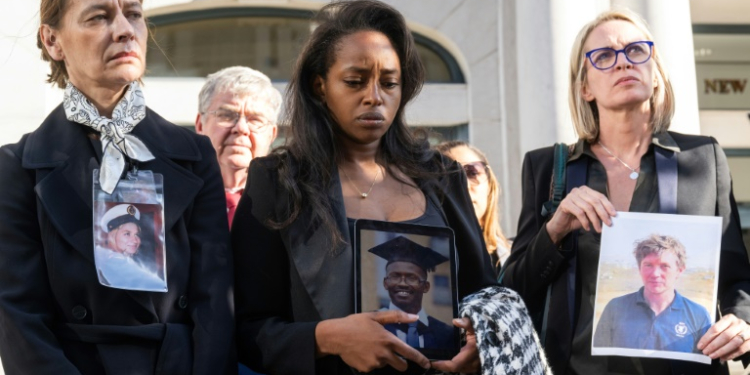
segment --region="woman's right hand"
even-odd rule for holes
[[[602,230],[602,223],[611,226],[611,217],[616,216],[616,211],[614,205],[610,202],[606,196],[586,186],[583,186],[572,189],[560,203],[552,218],[545,226],[552,240],[555,244],[559,244],[566,235],[572,231],[582,228],[588,232],[592,226],[600,234]]]
[[[316,351],[319,356],[330,355],[338,355],[348,365],[361,372],[368,372],[389,365],[395,369],[403,372],[407,369],[408,365],[405,359],[412,361],[426,369],[430,367],[430,361],[418,351],[407,344],[385,329],[382,325],[396,323],[409,323],[417,321],[418,316],[400,311],[388,311],[354,314],[344,318],[325,320],[318,324],[315,331],[316,343]]]

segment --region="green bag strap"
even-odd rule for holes
[[[557,143],[554,145],[553,162],[553,171],[550,189],[550,200],[544,203],[541,212],[542,216],[548,217],[556,211],[566,192],[566,166],[569,155],[569,147],[564,143]],[[541,318],[541,327],[537,327],[540,331],[540,342],[545,346],[552,287],[550,284],[547,289],[545,298],[544,309]],[[497,278],[498,283],[502,283],[507,267],[503,266]]]
[[[547,217],[555,212],[565,194],[566,182],[566,166],[569,154],[569,147],[564,143],[557,143],[554,145],[553,164],[553,169],[552,184],[550,187],[550,201],[543,203],[542,216]],[[497,280],[498,283],[502,283],[506,268],[504,265],[500,271]]]
[[[542,216],[547,217],[554,214],[565,194],[566,182],[566,175],[565,171],[569,153],[569,149],[567,145],[563,143],[556,143],[554,146],[553,173],[552,180],[552,184],[550,188],[550,200],[544,203],[541,212]]]

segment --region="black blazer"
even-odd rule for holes
[[[339,374],[342,368],[349,372],[338,357],[315,358],[315,327],[321,320],[344,317],[354,313],[353,286],[353,255],[350,245],[331,252],[332,241],[327,232],[312,219],[313,213],[308,206],[292,224],[281,230],[271,230],[263,224],[269,219],[278,221],[285,218],[290,197],[279,183],[277,168],[280,156],[273,156],[254,160],[250,167],[247,186],[236,211],[232,232],[232,243],[235,254],[236,302],[238,333],[238,354],[241,361],[257,371],[276,375]],[[494,273],[468,193],[465,177],[457,163],[453,162],[447,167],[450,172],[441,181],[441,191],[428,191],[426,199],[434,199],[438,207],[442,207],[446,222],[454,230],[460,265],[458,276],[459,298],[463,297],[486,286],[495,284]],[[339,230],[348,242],[349,233],[339,176],[335,173],[328,194],[335,209],[335,219]],[[439,153],[432,162],[442,163]]]
[[[101,286],[96,275],[92,226],[92,171],[100,166],[96,150],[83,125],[67,121],[63,108],[59,105],[36,131],[24,136],[19,143],[0,148],[0,302],[0,353],[6,374],[212,374],[237,372],[233,359],[232,262],[222,181],[214,151],[208,139],[169,123],[151,111],[132,133],[144,142],[155,156],[155,160],[139,164],[141,169],[164,174],[164,214],[168,293],[156,293],[120,290]]]
[[[719,216],[723,218],[723,232],[720,259],[718,294],[722,314],[731,313],[750,322],[750,265],[742,238],[738,213],[732,191],[730,175],[725,155],[714,138],[670,133],[655,136],[655,141],[666,147],[677,151],[678,174],[677,201],[677,214]],[[543,309],[547,286],[561,280],[567,268],[567,261],[552,243],[544,226],[547,220],[541,215],[543,204],[549,199],[553,162],[553,147],[548,147],[529,152],[526,156],[523,165],[523,205],[519,220],[518,233],[506,264],[503,284],[517,291],[524,299],[531,314],[538,314]],[[555,306],[553,301],[545,346],[550,362],[555,373],[564,373],[569,359],[572,334],[569,324],[554,324],[553,319],[568,310],[567,303]],[[714,361],[713,370],[699,364],[672,360],[673,373],[702,375],[719,372],[718,361]],[[583,265],[595,269],[597,265]]]

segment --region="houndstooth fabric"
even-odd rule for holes
[[[521,297],[516,292],[503,287],[496,286],[485,288],[464,298],[461,304],[460,316],[470,318],[476,333],[482,371],[481,375],[503,375],[507,374],[522,375],[552,375],[537,334]]]

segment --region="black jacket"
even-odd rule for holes
[[[671,132],[656,137],[665,147],[677,150],[678,183],[677,192],[677,214],[719,216],[723,218],[723,232],[719,274],[718,297],[722,314],[732,314],[750,322],[750,265],[742,238],[738,213],[732,192],[730,176],[725,154],[713,138],[680,134]],[[503,284],[517,291],[524,299],[531,315],[539,315],[543,309],[548,286],[562,282],[568,262],[561,252],[553,245],[545,228],[546,220],[541,214],[543,204],[549,200],[553,161],[553,147],[528,152],[523,163],[523,205],[519,220],[518,233],[505,268]],[[549,317],[547,337],[544,346],[554,372],[564,374],[569,358],[573,334],[570,324],[566,324],[568,305],[556,304],[554,295]],[[671,361],[673,373],[703,375],[727,371],[714,361],[713,368],[691,362]],[[591,265],[579,265],[577,272],[596,272],[597,264]]]
[[[269,218],[278,221],[285,218],[289,195],[280,185],[275,167],[279,162],[279,155],[255,160],[251,164],[247,187],[237,209],[232,230],[232,241],[235,257],[238,345],[239,360],[259,372],[281,375],[343,374],[339,369],[347,369],[338,357],[315,358],[315,327],[321,320],[344,317],[354,313],[353,274],[353,252],[349,246],[332,256],[330,235],[312,220],[313,214],[308,206],[292,224],[281,230],[272,230],[263,225]],[[436,199],[437,206],[442,208],[446,221],[455,233],[455,241],[459,259],[458,284],[460,298],[489,285],[495,285],[494,273],[468,193],[465,176],[456,162],[447,165],[450,172],[441,180],[441,192],[427,192],[426,199]],[[349,234],[340,181],[336,173],[327,194],[335,209],[335,219],[339,230],[348,242]],[[441,157],[437,155],[432,162],[441,163]],[[441,201],[437,195],[444,195]]]
[[[94,249],[92,229],[92,171],[99,166],[97,154],[84,126],[67,120],[63,108],[59,105],[36,131],[24,136],[19,143],[0,148],[0,320],[0,353],[6,374],[220,374],[237,372],[233,358],[232,265],[222,181],[213,148],[207,139],[169,123],[150,110],[132,133],[144,142],[156,159],[139,165],[141,169],[164,174],[164,214],[168,293],[154,293],[112,289],[99,284],[94,263]]]

